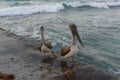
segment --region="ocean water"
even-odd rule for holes
[[[72,23],[76,24],[80,35],[84,44],[85,44],[85,48],[80,47],[79,52],[76,56],[79,60],[95,66],[105,70],[109,72],[111,72],[115,74],[120,74],[120,1],[118,0],[66,0],[16,0],[1,0],[0,3],[0,28],[3,28],[12,32],[18,35],[24,36],[24,37],[33,39],[37,42],[39,42],[40,38],[40,26],[44,24],[45,31],[45,35],[46,41],[51,41],[54,47],[54,50],[59,50],[64,46],[70,45],[71,43],[71,34],[68,25]]]

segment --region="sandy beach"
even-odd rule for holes
[[[40,44],[33,42],[35,41],[25,39],[24,37],[18,36],[14,34],[9,32],[2,29],[0,29],[0,72],[7,74],[14,74],[15,78],[15,80],[118,80],[120,79],[118,75],[115,75],[104,71],[96,68],[83,62],[79,61],[76,58],[74,64],[72,63],[71,59],[66,62],[62,60],[56,59],[52,56],[52,54],[44,56],[42,53],[40,53],[38,49],[39,45]],[[59,56],[59,52],[55,52],[56,55]]]

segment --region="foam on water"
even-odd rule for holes
[[[111,5],[112,6],[120,6],[120,2],[92,2],[82,3],[78,1],[74,2],[72,2],[66,3],[65,4],[73,7],[77,7],[88,6],[98,8],[102,8],[109,9]]]
[[[16,15],[23,14],[21,15],[26,14],[30,14],[42,12],[42,13],[45,12],[59,12],[61,10],[66,9],[66,5],[67,6],[73,7],[76,8],[80,7],[78,8],[82,7],[83,8],[87,6],[87,7],[100,8],[109,9],[111,7],[120,6],[120,2],[92,2],[82,3],[78,1],[75,1],[71,2],[53,2],[45,4],[37,5],[33,5],[29,6],[31,5],[27,6],[17,6],[1,9],[0,10],[0,16],[7,16]]]
[[[23,6],[13,7],[2,9],[0,9],[0,16],[4,16],[13,15],[25,14],[29,14],[41,12],[57,12],[62,9],[64,9],[64,8],[61,4],[57,3],[55,4],[47,4],[41,5],[27,6]]]

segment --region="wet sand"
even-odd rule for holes
[[[0,29],[0,72],[7,74],[14,74],[15,78],[15,80],[120,80],[119,76],[111,73],[106,72],[100,69],[96,68],[81,61],[78,61],[76,58],[74,62],[72,62],[71,59],[66,60],[68,61],[61,60],[54,58],[52,54],[50,52],[49,55],[44,56],[42,53],[40,53],[38,49],[39,45],[39,44],[31,40],[25,39],[24,37],[18,36],[14,34],[9,32],[2,29]],[[55,53],[58,57],[60,53],[56,51],[55,50]]]

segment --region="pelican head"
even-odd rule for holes
[[[69,27],[73,36],[74,39],[75,37],[75,35],[82,46],[83,48],[84,46],[80,37],[76,26],[75,24],[70,24]]]
[[[40,28],[41,32],[44,32],[44,27],[42,25]]]

